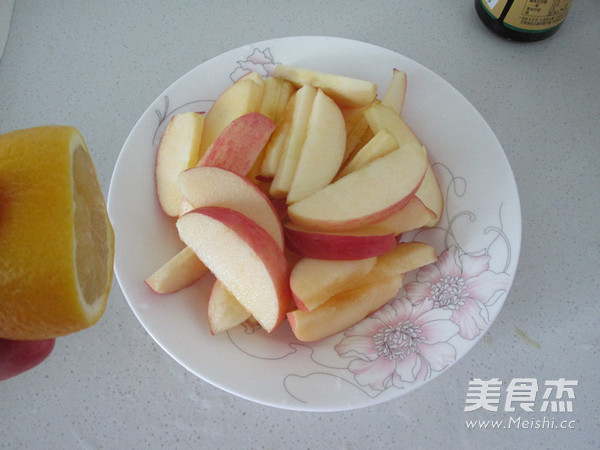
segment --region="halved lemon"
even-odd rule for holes
[[[76,128],[63,126],[45,126],[11,132],[0,136],[0,337],[18,340],[32,340],[52,338],[75,332],[95,324],[104,312],[113,277],[114,236],[92,158],[82,137]]]

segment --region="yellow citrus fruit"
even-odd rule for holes
[[[93,162],[81,134],[74,127],[56,126],[45,126],[11,132],[0,136],[0,337],[18,340],[46,339],[75,332],[95,324],[104,312],[112,280],[114,249],[114,236]]]

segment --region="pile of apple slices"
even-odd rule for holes
[[[158,199],[164,213],[176,219],[176,228],[185,247],[145,280],[155,292],[165,294],[178,291],[211,272],[215,278],[207,306],[210,329],[214,335],[251,320],[270,333],[286,319],[298,340],[315,341],[346,329],[387,303],[400,290],[406,273],[437,260],[432,246],[418,242],[398,242],[403,232],[436,225],[441,217],[444,200],[424,147],[401,116],[406,90],[406,73],[395,69],[383,98],[377,99],[377,85],[368,81],[296,67],[276,65],[273,76],[263,78],[252,71],[228,88],[205,114],[192,112],[173,115],[159,143],[155,170]]]

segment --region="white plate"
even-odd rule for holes
[[[224,53],[196,67],[165,90],[143,114],[125,142],[114,171],[108,198],[109,212],[116,234],[115,275],[135,315],[157,343],[185,368],[210,383],[238,396],[267,405],[293,410],[329,411],[359,408],[393,399],[427,383],[459,360],[478,342],[501,310],[515,275],[521,243],[521,216],[518,194],[511,168],[493,131],[470,103],[448,83],[418,63],[389,50],[361,42],[329,37],[292,37],[258,42]],[[172,219],[165,217],[158,206],[154,186],[154,161],[158,141],[170,117],[177,112],[207,110],[222,91],[250,69],[266,77],[276,62],[333,72],[377,82],[381,96],[395,67],[407,71],[408,88],[404,111],[405,119],[426,145],[446,199],[445,215],[437,228],[405,236],[406,241],[415,238],[435,245],[440,261],[407,277],[408,283],[393,301],[349,331],[310,345],[296,341],[286,323],[271,335],[241,326],[229,333],[211,337],[207,326],[206,301],[211,282],[209,277],[173,295],[155,295],[144,283],[145,278],[182,247]]]

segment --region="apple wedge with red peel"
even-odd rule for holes
[[[310,196],[288,207],[288,215],[292,223],[308,229],[327,231],[344,231],[361,228],[388,218],[406,206],[422,182],[428,163],[425,149],[420,146],[405,146],[375,160],[341,178]]]
[[[339,105],[342,107],[357,107],[367,105],[371,103],[375,100],[377,92],[377,85],[373,82],[315,70],[279,64],[275,66],[273,76],[288,80],[298,87],[308,85],[321,89]]]
[[[431,166],[429,165],[423,181],[419,189],[415,195],[423,204],[427,208],[429,209],[433,217],[426,223],[422,226],[429,227],[433,227],[438,224],[441,219],[444,205],[443,195],[440,188],[439,183]]]
[[[293,251],[305,257],[326,260],[355,260],[369,258],[388,252],[396,246],[396,235],[389,230],[381,229],[377,225],[356,230],[344,232],[326,232],[306,229],[286,221],[284,228],[287,246]]]
[[[385,105],[389,107],[401,116],[406,94],[407,80],[406,72],[395,68],[394,67],[392,77],[381,101]]]
[[[216,167],[196,167],[182,172],[179,177],[180,189],[192,210],[203,206],[217,206],[232,209],[246,216],[267,231],[282,250],[284,246],[284,238],[283,229],[277,213],[272,203],[262,191],[245,177],[228,170]]]
[[[245,114],[257,111],[260,105],[264,90],[264,82],[258,74],[251,73],[241,78],[223,92],[211,107],[206,114],[200,145],[200,156],[202,156],[211,145],[217,137],[232,121]]]
[[[275,122],[260,113],[248,113],[232,121],[219,135],[199,160],[198,166],[221,167],[245,176],[252,167],[268,141],[276,126]]]
[[[187,247],[178,252],[144,281],[154,292],[161,294],[167,294],[175,292],[189,286],[204,276],[208,272],[208,268],[201,262],[193,251]]]
[[[296,92],[290,127],[287,133],[281,156],[269,192],[273,197],[280,198],[287,196],[296,170],[307,131],[308,124],[310,115],[317,90],[310,86],[304,86]]]
[[[208,302],[208,321],[211,334],[215,335],[231,329],[239,325],[250,318],[251,315],[226,288],[222,282],[216,279],[211,291]]]
[[[399,236],[403,233],[426,226],[436,218],[435,214],[428,208],[424,204],[415,194],[410,200],[406,206],[385,220],[378,222],[375,226],[380,229],[387,232],[392,233],[396,236]]]
[[[293,333],[299,341],[313,342],[336,334],[357,323],[384,305],[394,297],[402,286],[403,282],[403,275],[392,277],[383,281],[369,283],[369,274],[362,278],[365,283],[353,289],[341,292],[328,299],[325,303],[311,311],[304,311],[296,310],[288,313],[287,318]]]
[[[316,94],[311,109],[304,140],[295,171],[287,197],[287,204],[296,202],[310,195],[326,186],[333,180],[343,161],[346,143],[346,134],[344,118],[340,109],[334,101],[319,89]]]
[[[0,381],[13,377],[33,368],[45,360],[51,353],[55,345],[55,338],[50,339],[27,341],[12,340],[0,338]]]
[[[309,258],[301,258],[292,269],[290,276],[290,286],[293,298],[299,310],[308,311],[312,310],[324,303],[332,296],[346,289],[348,285],[363,277],[372,270],[377,261],[376,257],[366,259],[342,261],[338,260],[324,260]]]
[[[184,170],[197,164],[199,157],[200,143],[205,115],[193,112],[175,114],[170,120],[158,145],[155,171],[156,189],[160,206],[167,215],[174,217],[178,215],[182,198],[177,181],[177,176]]]
[[[201,207],[187,213],[179,218],[176,224],[180,237],[185,244],[190,247],[214,275],[267,332],[273,331],[283,320],[292,303],[291,294],[289,287],[289,270],[284,253],[277,243],[264,229],[242,214],[229,208],[215,207]]]
[[[416,135],[400,115],[390,107],[382,103],[373,104],[373,105],[366,109],[364,114],[371,130],[376,133],[382,129],[386,129],[395,136],[398,142],[400,148],[406,144],[413,143],[420,145],[422,144]]]
[[[339,172],[336,178],[340,178],[365,165],[377,158],[385,155],[398,148],[397,139],[390,132],[385,129],[381,129],[364,146],[357,151],[351,159],[349,159]]]

